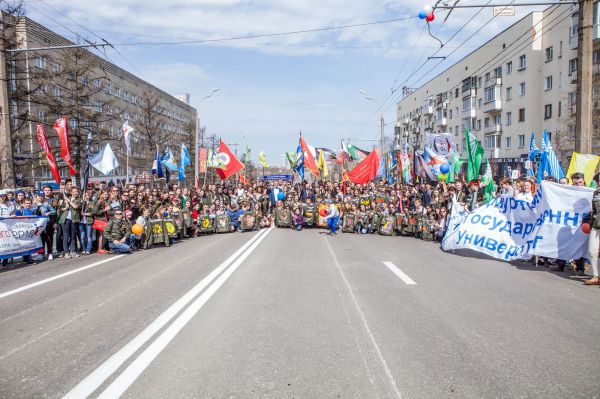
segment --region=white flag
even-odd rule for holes
[[[107,175],[113,170],[117,168],[119,164],[115,155],[111,148],[110,143],[107,143],[105,147],[96,154],[90,158],[90,164],[96,169],[105,175]]]
[[[131,133],[135,130],[129,124],[127,119],[123,124],[122,129],[122,133],[125,140],[125,142],[127,150],[127,154],[131,154]]]

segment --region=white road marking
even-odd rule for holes
[[[205,291],[147,348],[101,393],[97,399],[112,399],[120,397],[135,381],[142,373],[166,347],[229,278],[256,248],[272,229],[269,229],[257,240]]]
[[[166,310],[131,341],[120,350],[110,357],[89,375],[64,396],[64,398],[75,399],[87,398],[91,394],[101,385],[120,367],[160,330],[169,322],[190,302],[201,292],[219,275],[228,267],[249,247],[262,236],[266,235],[267,230],[263,230],[258,234],[254,236],[215,269],[207,276]]]
[[[341,267],[337,258],[334,253],[328,240],[324,238],[330,254],[334,261],[334,263],[343,279],[353,301],[355,307],[360,316],[361,320],[382,365],[389,383],[393,389],[398,398],[403,398],[398,388],[391,372],[372,333],[365,316],[360,307],[357,299]]]
[[[76,269],[33,283],[0,294],[0,299],[10,296],[29,289],[42,285],[73,274],[95,267],[108,262],[113,261],[122,257],[126,255],[117,255],[89,265]]]
[[[383,264],[398,277],[406,284],[409,285],[416,285],[417,283],[411,278],[406,274],[394,265],[392,262],[388,261],[383,261]]]

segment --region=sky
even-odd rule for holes
[[[400,99],[402,86],[418,87],[533,10],[529,7],[519,7],[514,17],[493,17],[491,8],[454,10],[445,23],[446,11],[438,10],[430,31],[445,44],[444,49],[428,34],[425,22],[416,16],[427,3],[422,1],[262,0],[99,0],[25,0],[26,15],[75,42],[100,41],[100,37],[115,45],[116,50],[108,49],[107,55],[111,61],[173,95],[188,93],[208,134],[215,134],[228,143],[238,143],[241,149],[250,146],[254,160],[263,149],[270,164],[281,164],[283,152],[295,150],[300,131],[309,145],[339,149],[341,138],[369,150],[380,136],[379,116],[383,110],[386,135],[391,136],[396,122],[395,103]],[[394,21],[339,29],[247,39],[215,41],[243,36],[270,34],[377,22]],[[426,60],[437,51],[438,57],[455,52],[443,62]],[[485,4],[490,0],[460,0],[465,4]],[[191,40],[214,40],[202,43],[172,44]],[[202,98],[216,88],[220,90],[207,100]],[[359,90],[364,90],[374,101],[368,100]],[[439,63],[430,73],[425,73]]]

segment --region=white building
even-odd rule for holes
[[[527,157],[530,134],[534,131],[539,147],[543,129],[547,130],[556,149],[564,163],[574,147],[575,103],[576,98],[578,21],[577,7],[570,5],[551,6],[543,12],[532,12],[414,91],[407,91],[397,106],[397,115],[403,142],[413,149],[422,149],[426,134],[446,132],[454,134],[460,151],[464,155],[465,148],[464,129],[469,129],[481,141],[497,175],[507,173],[509,167],[516,167]],[[597,74],[600,63],[598,0],[594,4],[594,67]]]

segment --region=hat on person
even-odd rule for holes
[[[7,195],[7,190],[2,189],[1,191],[0,189],[0,195]]]
[[[15,194],[23,194],[23,195],[25,194],[24,190],[20,190],[20,189],[16,191]]]

